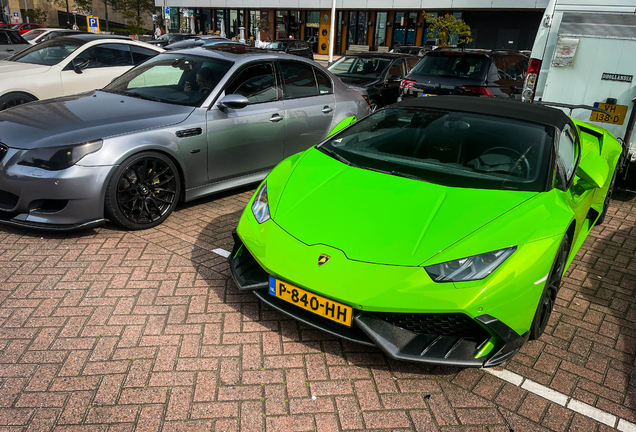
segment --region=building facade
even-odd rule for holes
[[[400,45],[423,46],[429,38],[425,14],[439,15],[452,14],[464,20],[471,28],[473,41],[468,47],[507,49],[530,49],[540,21],[549,0],[336,0],[335,39],[334,53],[343,54],[353,45],[368,46],[370,50],[377,50],[379,46],[391,48]],[[329,50],[329,33],[331,29],[331,0],[155,0],[155,4],[160,8],[170,7],[170,31],[178,31],[182,26],[184,12],[188,17],[188,30],[197,33],[208,34],[221,31],[231,38],[240,36],[240,29],[244,27],[246,36],[266,40],[285,38],[301,39],[310,42],[317,53],[326,54]]]

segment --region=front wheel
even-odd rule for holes
[[[132,156],[125,160],[117,169],[111,178],[107,188],[105,202],[105,210],[110,220],[126,228],[136,230],[151,228],[160,224],[170,215],[178,202],[181,184],[178,171],[171,159],[161,153],[153,152],[144,152]]]
[[[36,98],[30,95],[23,93],[11,93],[0,97],[0,111],[30,102],[37,100]]]
[[[530,331],[529,340],[537,340],[545,330],[552,312],[561,283],[566,264],[569,251],[569,240],[566,234],[561,242],[551,269],[547,277],[546,283],[531,325]]]

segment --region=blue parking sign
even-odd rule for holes
[[[168,15],[170,14],[170,7],[165,7],[165,14]]]
[[[87,23],[89,32],[94,33],[100,33],[99,24],[99,19],[98,17],[88,16],[87,19]]]
[[[18,18],[19,17],[19,13],[18,12],[14,12],[13,14],[14,18]]]

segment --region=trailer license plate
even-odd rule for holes
[[[343,304],[315,294],[272,277],[269,278],[269,293],[279,298],[323,317],[347,326],[351,326],[353,309],[349,306]]]
[[[623,105],[615,105],[597,102],[593,105],[596,107],[607,111],[610,115],[599,112],[593,111],[590,117],[590,121],[614,124],[619,125],[623,125],[626,115],[628,107]]]

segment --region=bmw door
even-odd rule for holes
[[[284,156],[286,157],[305,150],[321,142],[331,129],[336,107],[332,83],[328,76],[308,63],[290,60],[278,61],[282,78],[287,116],[287,128],[285,142]]]
[[[285,107],[278,84],[273,63],[268,61],[247,64],[231,78],[214,106],[207,113],[208,164],[208,177],[211,182],[221,181],[235,177],[259,173],[271,169],[283,159],[283,150],[287,121]],[[218,105],[223,97],[232,94],[245,96],[250,103],[242,108],[224,108]]]

